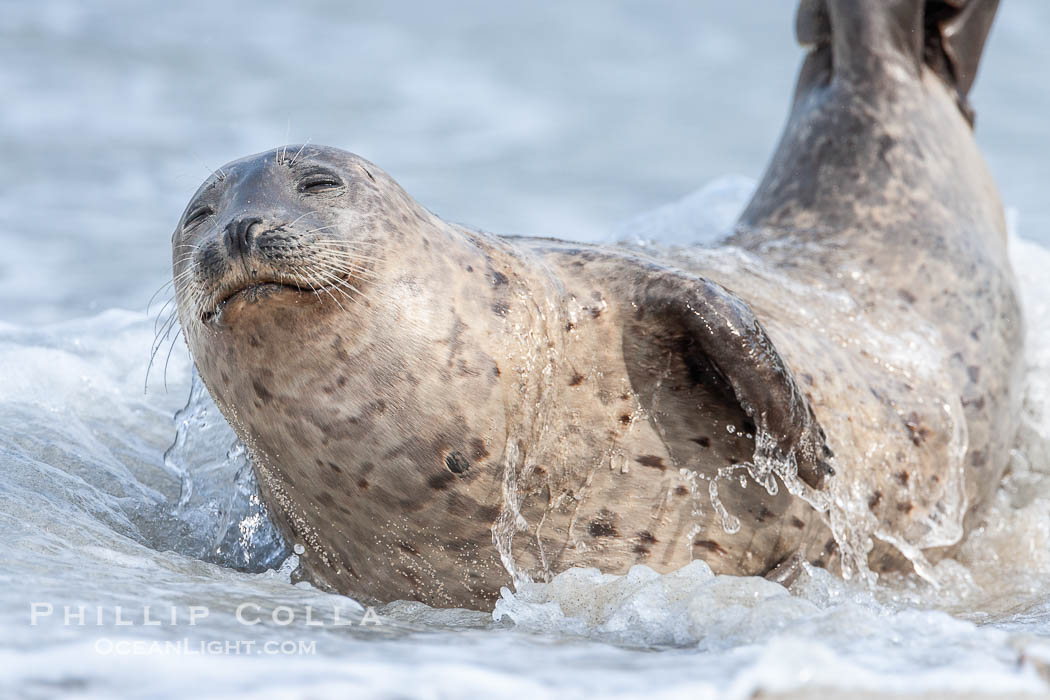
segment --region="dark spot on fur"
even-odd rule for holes
[[[340,376],[337,381],[337,385],[340,387],[344,387],[347,383],[349,379],[345,376]]]
[[[816,383],[812,375],[808,373],[802,373],[801,376],[804,381],[810,386],[812,386]]]
[[[913,412],[904,418],[903,421],[911,436],[911,440],[915,446],[921,446],[925,441],[931,432],[929,428],[923,424],[917,413]]]
[[[326,508],[331,507],[334,503],[334,498],[330,492],[322,492],[317,495],[317,499],[318,503]]]
[[[628,414],[624,414],[620,416],[619,421],[620,422],[625,425],[629,424],[631,421],[631,416]]]
[[[369,483],[365,478],[360,478],[357,482],[357,486],[362,490],[367,490],[369,487]]]
[[[896,478],[902,486],[906,486],[908,484],[910,476],[907,471],[902,471],[895,474]]]
[[[476,461],[482,460],[490,454],[486,448],[485,442],[479,438],[474,438],[470,441],[471,453],[471,457]]]
[[[977,366],[970,366],[967,370],[971,382],[977,383],[979,380],[981,367]]]
[[[400,540],[397,544],[400,549],[405,552],[414,555],[418,555],[418,551],[408,543]]]
[[[636,544],[633,549],[633,553],[642,556],[647,556],[651,553],[649,548],[642,544]]]
[[[327,464],[328,466],[333,472],[341,474],[342,470],[339,466],[332,462],[328,462]]]
[[[221,377],[223,382],[228,384],[230,380],[229,376],[228,375],[225,371],[221,371]]]
[[[474,512],[475,517],[487,523],[493,523],[498,517],[500,513],[500,509],[498,506],[490,505],[481,505]]]
[[[692,544],[695,546],[720,555],[726,556],[727,552],[723,547],[713,540],[697,540]]]
[[[456,476],[451,471],[443,471],[432,476],[428,481],[428,485],[435,490],[442,490],[446,489],[456,480]]]
[[[581,384],[585,379],[584,375],[578,373],[574,373],[572,377],[570,378],[569,382],[569,386],[577,386]]]
[[[498,366],[499,365],[493,365],[492,372],[494,376],[499,377],[501,374],[500,370]]]
[[[895,144],[895,139],[887,134],[884,134],[878,138],[878,158],[884,162],[889,163],[888,155],[894,146]],[[869,259],[869,264],[874,264],[874,262]]]
[[[711,445],[711,441],[709,437],[705,436],[700,436],[692,439],[693,442],[705,448],[709,448]]]
[[[614,523],[616,515],[603,508],[596,518],[589,523],[588,530],[592,537],[618,537],[619,535]]]
[[[636,462],[644,466],[659,469],[662,471],[667,468],[661,457],[653,455],[644,455],[636,458]]]
[[[503,286],[508,284],[508,278],[503,274],[497,271],[494,271],[492,277],[492,284],[494,287]]]
[[[637,534],[637,538],[641,543],[651,545],[657,543],[657,539],[651,532],[647,531],[639,531]]]
[[[874,510],[878,506],[881,501],[882,497],[881,491],[875,491],[869,499],[868,504],[870,510]]]
[[[758,513],[756,517],[759,522],[763,522],[769,518],[774,516],[774,513],[766,507],[762,506]]]
[[[476,501],[463,495],[453,491],[448,493],[445,503],[445,510],[447,514],[457,518],[470,518],[473,510],[477,505]]]
[[[811,565],[818,568],[826,568],[826,563],[819,559],[815,559],[810,562]]]
[[[599,318],[601,316],[602,312],[601,308],[597,307],[591,307],[589,310],[591,317],[595,319]]]
[[[910,502],[901,502],[896,505],[897,510],[901,512],[906,514],[911,512],[915,506]]]
[[[909,291],[902,288],[899,292],[899,297],[909,304],[914,304],[917,298]]]
[[[790,521],[790,524],[794,527],[798,529],[805,529],[805,522],[798,518],[793,516]]]
[[[493,312],[497,315],[502,317],[506,315],[509,309],[508,305],[502,301],[498,301],[493,303],[491,307]]]
[[[574,330],[577,326],[572,322],[571,321],[566,323],[565,330],[567,332]]]
[[[894,407],[895,403],[884,394],[873,387],[869,387],[869,392],[878,400],[882,403],[892,408]]]
[[[274,397],[258,380],[253,378],[252,383],[255,392],[259,398],[266,402],[270,402]]]
[[[462,538],[460,539],[451,539],[446,541],[443,545],[445,549],[457,552],[467,552],[476,551],[477,547],[475,542],[469,539]]]
[[[455,474],[462,474],[466,472],[470,465],[469,461],[458,452],[450,452],[445,459],[445,464],[449,471]]]
[[[466,269],[467,272],[473,272],[473,268],[471,265],[467,265],[465,269]]]
[[[249,335],[249,342],[252,347],[260,347],[261,343],[260,339],[254,335]]]
[[[676,496],[684,496],[689,493],[688,489],[684,486],[676,486],[673,492]]]

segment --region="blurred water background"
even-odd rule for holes
[[[188,198],[212,168],[244,155],[307,139],[352,150],[381,165],[421,202],[443,217],[495,232],[595,239],[626,218],[684,195],[721,175],[760,176],[783,125],[801,53],[793,38],[793,1],[753,0],[736,3],[529,2],[211,2],[148,3],[114,0],[3,0],[0,4],[0,244],[0,319],[22,323],[68,319],[112,307],[139,309],[170,272],[167,241]],[[1044,196],[1050,92],[1044,85],[1050,69],[1050,4],[1037,0],[1004,0],[973,97],[978,113],[978,137],[1008,205],[1019,210],[1024,236],[1050,242],[1050,199]]]

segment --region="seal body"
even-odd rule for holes
[[[699,557],[720,573],[765,574],[805,561],[849,573],[912,566],[928,576],[929,563],[957,542],[1003,471],[1014,426],[1022,332],[998,197],[974,144],[959,66],[975,66],[991,14],[964,9],[946,20],[969,44],[930,38],[924,2],[803,2],[798,30],[810,49],[782,144],[734,236],[724,246],[659,252],[487,235],[446,223],[421,207],[376,165],[328,147],[282,148],[228,164],[194,196],[172,244],[180,320],[198,369],[221,410],[249,449],[271,512],[291,538],[307,546],[303,572],[319,585],[371,600],[416,599],[433,605],[486,607],[515,575],[543,579],[574,565],[620,572],[639,562],[667,572]],[[928,44],[911,45],[914,26]]]

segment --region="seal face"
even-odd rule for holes
[[[357,159],[330,149],[312,151],[309,158],[246,159],[229,164],[199,189],[183,216],[174,241],[175,268],[181,288],[192,288],[197,322],[216,327],[226,325],[229,316],[272,296],[306,300],[322,291],[333,303],[353,299],[357,282],[368,273],[368,257],[362,249],[370,245],[368,199],[362,181],[371,181],[371,175]],[[342,237],[334,231],[355,230],[357,237]]]
[[[925,574],[929,558],[961,539],[965,522],[1001,475],[1016,412],[1020,319],[1005,253],[1001,207],[975,147],[963,105],[969,82],[951,86],[912,55],[894,27],[928,26],[922,15],[870,3],[806,2],[798,25],[813,45],[783,141],[733,240],[724,248],[671,250],[658,259],[642,251],[487,235],[444,222],[414,201],[381,168],[330,146],[288,146],[227,164],[195,193],[172,239],[179,318],[195,363],[217,404],[250,451],[270,511],[291,538],[308,546],[302,566],[314,583],[367,599],[414,598],[433,605],[489,607],[513,575],[544,579],[570,566],[595,566],[614,573],[640,562],[665,571],[702,557],[720,573],[763,574],[804,561],[856,573],[910,565]],[[838,45],[830,38],[852,31],[859,39]],[[959,66],[976,60],[955,46]],[[970,12],[973,23],[991,21],[988,13]]]

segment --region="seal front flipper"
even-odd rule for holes
[[[821,488],[833,471],[828,461],[831,456],[824,433],[793,375],[748,304],[725,288],[708,279],[661,267],[639,281],[633,295],[637,319],[649,325],[657,324],[669,332],[681,334],[680,351],[694,378],[707,377],[728,387],[742,410],[755,424],[755,460],[758,465],[794,461],[799,477],[812,488]]]

